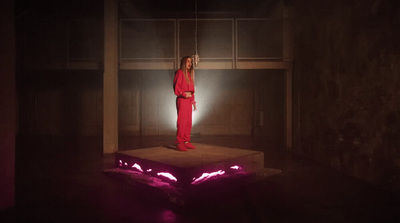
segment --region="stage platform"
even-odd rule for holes
[[[221,182],[225,182],[234,183],[238,185],[277,174],[281,172],[280,170],[271,168],[264,168],[264,153],[260,151],[249,150],[193,143],[197,148],[193,150],[189,150],[185,152],[177,151],[174,146],[162,146],[124,151],[120,151],[115,154],[115,169],[104,170],[107,174],[122,176],[132,184],[143,184],[158,188],[165,192],[169,196],[172,201],[180,200],[202,187],[216,187],[221,186]]]

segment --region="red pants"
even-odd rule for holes
[[[179,96],[176,100],[177,112],[178,116],[177,121],[177,138],[176,143],[180,143],[189,142],[190,140],[190,136],[192,125],[192,105],[191,100],[180,97]]]

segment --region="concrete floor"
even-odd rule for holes
[[[177,207],[148,189],[135,187],[105,175],[102,170],[113,167],[115,155],[102,155],[102,138],[42,137],[19,137],[17,141],[16,162],[16,207],[0,213],[0,222],[189,222],[343,222],[400,222],[400,196],[374,187],[337,171],[275,148],[260,147],[249,137],[234,137],[198,136],[193,138],[193,142],[263,151],[265,156],[264,162],[266,167],[281,169],[282,173],[235,189],[184,207]],[[160,137],[125,138],[120,140],[120,150],[126,150],[163,145],[173,142],[174,136]]]

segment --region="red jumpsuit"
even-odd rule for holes
[[[177,114],[178,115],[177,122],[177,138],[176,143],[181,144],[179,143],[190,142],[190,136],[192,125],[192,105],[196,103],[194,97],[194,85],[191,79],[190,74],[188,74],[189,82],[191,83],[187,83],[185,79],[183,71],[180,68],[175,74],[173,86],[175,95],[177,96],[176,100]],[[193,97],[185,98],[185,92],[191,92]]]

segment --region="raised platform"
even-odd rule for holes
[[[181,197],[182,194],[189,193],[204,185],[210,185],[210,183],[229,179],[231,184],[233,179],[242,182],[252,180],[256,178],[274,175],[280,172],[280,170],[268,168],[264,168],[264,154],[260,151],[249,150],[193,143],[197,148],[186,152],[177,151],[173,146],[164,147],[162,146],[124,151],[120,151],[115,154],[115,161],[116,169],[105,170],[106,173],[123,176],[132,183],[136,182],[160,188],[169,195],[174,193]],[[242,180],[246,177],[246,180]]]

